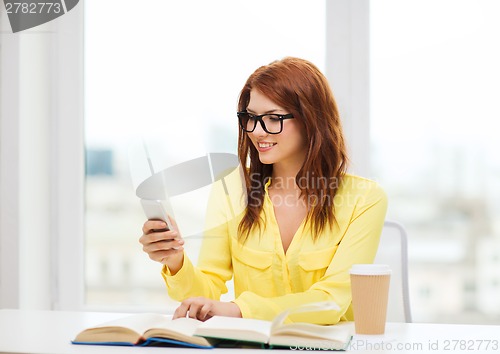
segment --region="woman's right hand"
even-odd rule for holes
[[[184,241],[178,231],[174,220],[172,219],[175,229],[173,230],[167,230],[167,226],[165,222],[157,220],[149,220],[145,222],[142,229],[143,235],[139,238],[139,242],[143,245],[143,251],[147,253],[152,260],[156,261],[168,266],[171,274],[175,274],[182,267],[184,254]]]

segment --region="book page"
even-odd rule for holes
[[[190,318],[178,318],[174,320],[168,319],[165,321],[160,321],[153,325],[144,333],[144,337],[147,338],[156,337],[172,339],[178,341],[191,343],[203,346],[210,346],[210,343],[204,338],[194,336],[196,329],[204,322]]]
[[[245,341],[263,343],[267,343],[270,335],[271,322],[267,321],[252,319],[231,317],[219,316],[214,316],[200,325],[194,335],[207,337]]]
[[[322,302],[308,303],[291,308],[284,311],[279,314],[273,319],[271,327],[271,333],[274,333],[275,330],[282,326],[288,316],[292,314],[308,312],[324,311],[333,310],[340,310],[340,307],[333,301],[324,301]]]
[[[287,346],[291,348],[298,346],[325,349],[333,349],[337,350],[343,348],[349,341],[352,335],[353,331],[351,323],[342,323],[334,325],[321,325],[309,323],[299,322],[287,324],[284,323],[285,319],[291,314],[306,312],[326,311],[333,310],[339,310],[338,305],[332,301],[321,302],[306,304],[284,311],[273,320],[271,330],[271,336],[269,342],[270,345],[281,346]]]
[[[144,332],[152,325],[157,325],[160,323],[171,322],[171,316],[167,316],[158,314],[147,313],[145,314],[136,314],[103,323],[93,327],[88,328],[79,333],[74,341],[92,342],[93,341],[98,342],[115,341],[135,343],[139,340]]]
[[[312,338],[343,342],[351,336],[353,331],[351,323],[342,322],[334,325],[319,325],[304,323],[298,323],[286,324],[275,330],[272,335],[273,337],[278,336],[298,336],[306,338]]]
[[[190,318],[179,318],[172,320],[170,316],[162,318],[158,318],[157,321],[151,321],[148,327],[147,331],[144,332],[146,337],[152,337],[151,332],[153,331],[159,333],[163,332],[168,333],[173,332],[185,335],[186,336],[192,336],[197,328],[202,322],[198,320]]]

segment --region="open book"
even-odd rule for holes
[[[203,348],[254,345],[264,348],[284,347],[292,349],[307,348],[325,350],[344,350],[348,345],[353,333],[353,327],[351,323],[341,323],[334,325],[326,326],[307,323],[284,323],[285,319],[292,313],[330,310],[335,310],[339,308],[334,302],[320,302],[301,306],[282,312],[272,321],[229,317],[215,316],[204,322],[189,318],[181,318],[172,320],[170,316],[155,314],[138,314],[112,321],[93,327],[85,329],[79,333],[73,341],[74,344],[140,345],[173,345]]]
[[[203,322],[189,318],[179,318],[172,321],[172,316],[152,313],[141,313],[103,323],[94,327],[86,328],[78,334],[72,342],[74,344],[91,344],[140,346],[157,345],[163,344],[168,345],[207,348],[211,348],[212,344],[207,339],[194,335],[196,330]]]

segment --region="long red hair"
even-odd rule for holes
[[[328,82],[325,77],[315,65],[308,61],[299,58],[287,57],[259,68],[248,78],[239,96],[238,111],[246,110],[250,100],[250,91],[257,90],[294,115],[303,127],[308,143],[306,158],[295,179],[301,191],[301,195],[308,203],[307,221],[310,222],[313,238],[317,237],[324,228],[335,221],[333,201],[343,176],[347,169],[347,153],[338,108]],[[261,214],[265,192],[264,187],[267,181],[271,177],[273,165],[260,163],[258,152],[245,132],[240,128],[238,140],[238,154],[242,166],[249,167],[243,169],[247,192],[247,208],[239,226],[239,239],[245,241],[253,227],[261,226]]]

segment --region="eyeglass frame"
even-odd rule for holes
[[[287,119],[291,119],[295,118],[292,113],[284,114],[266,113],[268,114],[256,115],[252,114],[247,111],[239,111],[237,113],[239,124],[243,131],[250,133],[254,131],[257,125],[257,122],[259,122],[264,131],[269,134],[280,134],[283,130],[283,120]],[[279,132],[272,132],[268,131],[266,126],[262,118],[265,116],[271,116],[275,116],[279,119],[280,123],[280,128]],[[248,130],[244,127],[241,116],[240,115],[246,114],[252,116],[254,120],[254,126],[252,130]]]

